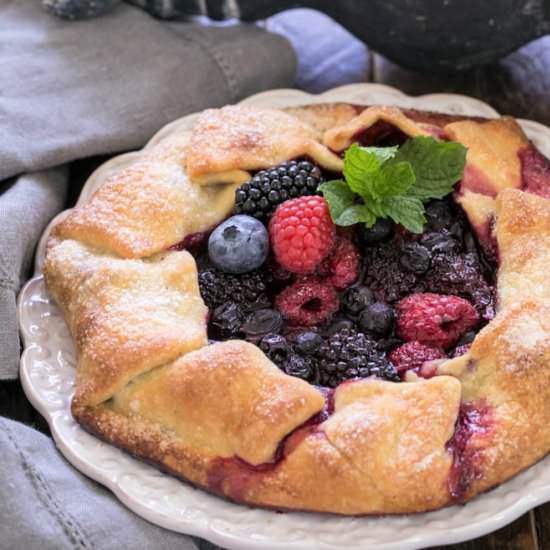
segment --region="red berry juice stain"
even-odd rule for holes
[[[480,463],[482,459],[482,449],[474,442],[487,435],[495,424],[493,407],[484,401],[477,402],[466,402],[461,405],[453,436],[446,444],[446,449],[452,456],[452,463],[448,483],[449,492],[453,500],[459,501],[463,500],[472,482],[480,476]]]

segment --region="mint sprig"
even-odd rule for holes
[[[434,198],[439,199],[452,192],[455,184],[462,178],[466,159],[466,148],[459,143],[438,141],[430,137],[418,137],[408,140],[402,147],[364,147],[354,144],[345,152],[344,161],[343,179],[330,181],[322,184],[319,188],[328,204],[332,218],[335,224],[343,226],[365,223],[367,227],[372,227],[378,218],[389,218],[414,233],[421,233],[426,220],[424,214],[424,202]]]

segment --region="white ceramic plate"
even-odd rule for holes
[[[200,536],[226,548],[237,550],[350,549],[410,549],[457,542],[480,536],[503,526],[533,507],[550,500],[550,456],[510,481],[462,506],[454,506],[436,512],[398,517],[372,518],[349,518],[309,513],[279,513],[237,505],[203,492],[164,474],[84,432],[72,418],[69,406],[73,392],[75,373],[75,354],[73,344],[61,314],[48,295],[40,274],[46,231],[37,252],[36,277],[25,286],[19,295],[19,318],[25,349],[21,359],[21,380],[28,398],[47,420],[59,449],[77,469],[111,489],[123,503],[139,515],[156,524],[175,531]],[[279,107],[319,102],[340,101],[370,104],[388,104],[462,114],[495,116],[496,112],[486,104],[474,99],[458,95],[438,94],[410,97],[390,87],[373,84],[359,84],[338,88],[317,96],[294,90],[275,90],[253,96],[242,102],[249,105]],[[103,165],[88,180],[79,199],[79,204],[86,201],[111,170],[133,162],[139,153],[131,153],[114,158]],[[530,121],[520,121],[527,134],[545,154],[550,156],[550,129]],[[190,115],[174,122],[157,133],[148,144],[157,143],[173,131],[188,132],[196,115]]]

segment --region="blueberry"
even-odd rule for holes
[[[312,331],[308,331],[300,334],[295,338],[295,350],[304,355],[314,354],[323,342],[322,337],[317,333]]]
[[[268,234],[265,226],[255,218],[244,215],[237,215],[231,217],[217,227],[211,234],[208,241],[208,249],[209,257],[213,265],[220,270],[227,273],[239,274],[249,272],[261,266],[266,260],[269,248]]]
[[[291,354],[283,367],[286,374],[300,378],[307,381],[312,381],[315,375],[315,369],[313,363],[300,356],[295,354]]]
[[[458,242],[449,234],[445,232],[428,232],[421,236],[420,243],[434,254],[449,254],[457,251],[459,247]]]
[[[371,228],[368,228],[364,225],[360,227],[359,237],[362,243],[366,245],[370,245],[380,243],[388,240],[392,237],[394,229],[394,222],[383,218],[377,220]]]
[[[428,228],[435,230],[439,230],[450,225],[453,218],[451,209],[448,203],[443,200],[433,200],[426,206],[425,213]]]
[[[388,334],[392,329],[394,321],[394,311],[388,304],[381,302],[376,302],[367,306],[360,316],[358,324],[361,331],[369,333],[371,332],[381,336]]]
[[[264,336],[269,333],[276,333],[280,331],[282,324],[282,317],[280,312],[268,308],[253,311],[248,317],[242,327],[242,331],[249,340],[256,340]]]
[[[431,260],[431,255],[429,251],[426,247],[414,242],[405,244],[402,248],[402,253],[399,259],[401,266],[407,271],[417,274],[425,273],[429,269]]]
[[[362,310],[364,310],[367,305],[371,304],[374,300],[373,292],[367,286],[356,286],[348,289],[345,293],[342,299],[342,304],[346,312],[351,316],[356,316],[360,314]]]
[[[46,10],[61,18],[73,20],[80,19],[85,19],[95,17],[104,14],[114,7],[120,0],[42,0],[42,3]]]
[[[210,324],[221,338],[229,338],[237,336],[240,332],[244,320],[244,316],[239,306],[233,302],[227,302],[214,309],[210,320]]]
[[[282,365],[288,358],[291,352],[291,348],[287,341],[283,336],[276,334],[267,334],[260,342],[259,347],[270,359],[278,365]]]

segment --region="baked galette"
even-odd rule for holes
[[[513,118],[483,119],[379,106],[323,104],[277,110],[230,106],[201,113],[190,136],[175,132],[141,153],[131,166],[111,173],[87,203],[71,211],[51,232],[44,269],[48,290],[63,311],[77,349],[78,367],[72,414],[87,431],[180,478],[238,502],[274,508],[352,514],[389,514],[427,511],[469,499],[518,473],[550,452],[550,284],[546,270],[550,264],[550,162],[532,145]]]

